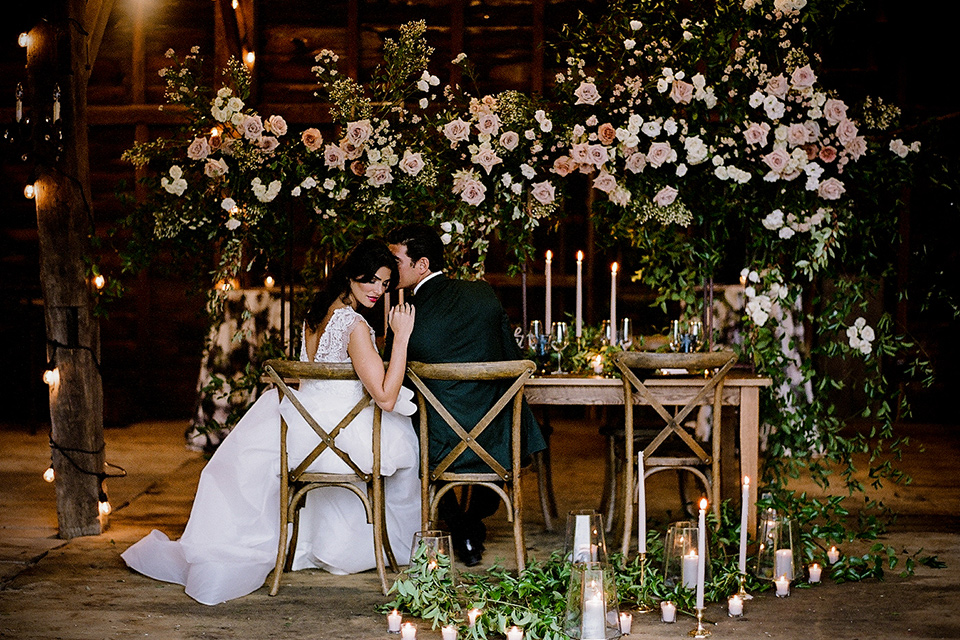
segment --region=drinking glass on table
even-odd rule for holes
[[[552,332],[550,338],[550,346],[557,354],[557,369],[552,373],[557,374],[567,373],[562,368],[562,352],[568,346],[570,337],[567,323],[563,321],[559,321],[552,324]]]
[[[688,323],[688,327],[687,332],[691,335],[692,351],[700,351],[704,344],[704,338],[703,325],[700,320],[690,320]]]
[[[633,343],[632,326],[632,320],[629,318],[621,318],[621,325],[618,332],[618,345],[624,350],[628,350]]]
[[[547,365],[545,361],[548,357],[547,346],[548,336],[544,331],[543,322],[539,320],[532,320],[529,325],[529,330],[527,334],[527,346],[530,356],[536,363],[538,367],[538,373],[544,371]]]
[[[684,334],[682,321],[678,320],[673,320],[671,323],[670,340],[669,346],[672,351],[677,352],[682,351],[683,345],[683,336]]]

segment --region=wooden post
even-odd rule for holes
[[[104,462],[103,417],[103,388],[99,370],[100,340],[98,319],[93,315],[93,291],[86,274],[84,257],[88,256],[93,225],[89,179],[86,88],[89,73],[85,34],[82,29],[86,0],[60,0],[52,4],[50,20],[40,23],[31,31],[32,41],[27,53],[27,67],[32,96],[33,118],[39,127],[47,118],[54,119],[54,90],[59,87],[59,128],[62,133],[62,151],[56,151],[56,136],[34,135],[37,187],[36,201],[38,221],[40,273],[45,309],[48,360],[56,365],[60,380],[50,386],[52,461],[55,473],[59,536],[65,538],[103,533],[103,524],[98,508]]]

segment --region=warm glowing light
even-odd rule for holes
[[[244,59],[247,65],[250,66],[254,65],[256,57],[254,51],[250,51],[245,54]]]
[[[93,282],[95,286],[98,290],[103,289],[105,285],[105,276],[99,274],[94,277]]]
[[[210,132],[210,136],[212,137],[216,137],[220,135],[220,131],[219,127],[213,127]]]
[[[551,262],[553,257],[553,253],[551,250],[547,250],[546,255],[546,260],[547,262]]]
[[[58,369],[54,368],[45,371],[42,378],[44,383],[50,386],[53,386],[59,383],[60,378]]]
[[[617,262],[613,262],[611,266],[611,272],[612,274],[616,274],[619,270],[619,266]]]
[[[582,262],[584,255],[583,251],[578,251],[577,254],[577,262],[580,263]]]
[[[29,34],[23,31],[18,38],[18,42],[19,46],[23,48],[27,48],[31,42],[31,38]]]
[[[239,6],[239,0],[232,0],[232,1],[231,5],[234,10],[237,10]]]
[[[100,515],[105,516],[110,514],[112,510],[110,503],[106,501],[100,501],[98,505]]]
[[[239,212],[239,210],[238,206],[234,206],[229,210],[230,215],[235,217]]]
[[[265,279],[265,286],[268,287],[272,287],[275,285],[275,281],[273,277],[268,275]]]
[[[748,486],[750,481],[748,476],[744,476],[743,479],[743,484]]]
[[[702,511],[707,509],[708,502],[706,498],[702,498],[699,503],[699,507]]]
[[[55,478],[55,472],[52,466],[47,468],[44,472],[42,477],[46,482],[50,483],[54,482]]]
[[[26,185],[25,186],[23,191],[24,195],[27,199],[34,199],[36,195],[36,189],[35,185],[31,183]]]

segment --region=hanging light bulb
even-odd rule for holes
[[[112,508],[109,501],[101,501],[98,503],[98,507],[100,515],[105,516],[111,514]]]
[[[101,485],[98,497],[98,508],[101,516],[106,516],[110,514],[112,510],[104,483],[106,482],[104,477],[101,481]]]
[[[252,67],[254,65],[256,57],[254,51],[249,51],[244,55],[244,59],[247,65]]]
[[[239,0],[232,0],[231,7],[236,11],[239,7]]]
[[[35,184],[31,183],[26,185],[25,186],[23,192],[25,197],[28,199],[34,199],[36,195],[36,189]]]
[[[101,290],[105,287],[105,278],[102,274],[98,274],[93,278],[93,283],[97,290]]]
[[[27,48],[31,42],[31,36],[27,32],[23,32],[19,34],[18,41],[19,46],[23,48]]]
[[[269,288],[273,287],[275,285],[275,281],[273,277],[269,275],[265,277],[265,286]]]
[[[51,466],[47,468],[44,472],[42,476],[45,481],[49,483],[54,482],[55,478],[55,472],[51,464]]]

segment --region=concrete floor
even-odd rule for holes
[[[385,601],[379,591],[375,571],[344,578],[313,569],[286,576],[279,595],[271,599],[264,588],[246,597],[213,607],[200,605],[185,595],[180,586],[156,582],[127,570],[118,554],[154,527],[176,538],[186,521],[203,458],[183,448],[183,423],[143,423],[106,432],[108,461],[128,469],[127,478],[108,481],[114,511],[106,534],[67,541],[57,539],[54,488],[40,478],[50,459],[46,433],[34,434],[12,427],[0,431],[0,627],[0,638],[90,640],[141,637],[172,639],[219,638],[387,639],[384,619],[374,608]],[[956,471],[960,463],[960,440],[954,427],[911,425],[903,427],[928,450],[911,449],[902,465],[915,479],[911,485],[884,489],[879,495],[902,514],[901,520],[882,541],[900,549],[937,556],[949,566],[941,570],[919,567],[913,577],[843,584],[825,583],[809,589],[795,589],[791,598],[779,599],[763,593],[748,603],[744,619],[728,619],[720,605],[709,605],[705,616],[719,623],[710,630],[718,638],[770,639],[960,638],[960,485]],[[589,420],[554,420],[554,475],[560,512],[597,506],[603,475],[603,444]],[[562,517],[556,534],[544,532],[533,476],[527,477],[525,517],[529,555],[542,558],[562,545]],[[651,522],[663,524],[680,516],[675,482],[665,474],[648,485]],[[635,617],[633,638],[685,638],[694,625],[690,617],[668,626],[650,614]],[[485,566],[498,559],[513,567],[509,530],[502,518],[493,522]],[[440,634],[421,625],[420,639],[440,639]],[[846,553],[864,552],[857,548],[843,548]],[[816,489],[799,482],[798,488]]]

